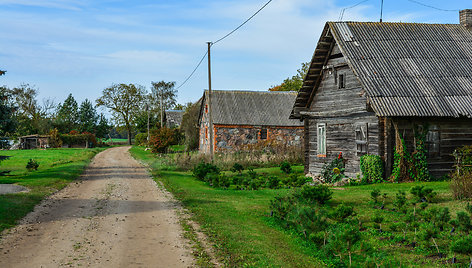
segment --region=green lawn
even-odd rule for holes
[[[12,157],[0,163],[0,169],[12,171],[6,176],[0,176],[0,184],[18,184],[29,188],[31,192],[4,195],[0,195],[0,233],[3,229],[12,227],[20,219],[33,209],[35,205],[41,201],[44,197],[56,191],[61,189],[80,175],[93,156],[97,153],[104,150],[103,148],[96,148],[92,149],[59,149],[37,150],[22,150],[2,151],[0,154]],[[29,159],[34,159],[39,163],[39,167],[37,171],[27,171],[26,165]]]
[[[270,216],[269,202],[277,195],[286,195],[291,191],[287,189],[272,190],[268,189],[253,191],[226,190],[212,188],[205,183],[195,179],[190,172],[180,172],[171,167],[163,166],[155,156],[139,147],[132,147],[132,155],[151,166],[156,179],[161,181],[194,215],[195,220],[199,223],[215,245],[219,255],[227,266],[274,267],[323,267],[332,262],[328,261],[315,245],[305,241],[302,236],[293,231],[282,229],[275,219]],[[450,234],[448,229],[441,233],[437,241],[441,252],[447,254],[445,258],[439,259],[434,256],[436,249],[431,245],[421,244],[412,249],[408,244],[416,240],[415,231],[411,230],[406,234],[407,242],[399,242],[403,237],[402,231],[392,231],[389,227],[401,221],[403,214],[394,210],[395,194],[400,190],[407,192],[407,197],[411,200],[410,190],[413,186],[422,185],[435,190],[438,194],[435,202],[427,207],[448,207],[452,218],[456,218],[456,212],[465,210],[466,202],[453,200],[449,188],[449,182],[425,182],[396,184],[389,183],[346,187],[333,187],[333,199],[326,205],[333,207],[342,203],[353,206],[363,230],[364,239],[376,253],[363,260],[359,259],[361,255],[354,256],[354,267],[366,267],[417,266],[421,267],[442,266],[453,256],[449,252]],[[374,208],[370,196],[373,189],[377,189],[386,194],[385,209]],[[377,232],[371,217],[379,213],[384,219],[381,232]],[[279,168],[254,169],[259,173],[267,173],[273,175],[282,175]],[[459,255],[458,258],[464,266],[468,259],[465,255]],[[304,167],[296,166],[294,172],[302,172]],[[233,174],[226,170],[227,175]]]

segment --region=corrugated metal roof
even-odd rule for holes
[[[289,119],[290,112],[296,97],[296,92],[278,92],[256,91],[238,91],[212,90],[211,102],[212,112],[212,119],[214,124],[241,125],[270,126],[303,126],[303,123],[298,120]],[[205,91],[205,99],[209,91]]]
[[[426,24],[412,23],[332,22],[329,25],[337,42],[341,47],[351,66],[366,90],[373,109],[380,116],[436,116],[447,117],[472,116],[472,31],[459,24]],[[346,30],[346,24],[352,34],[353,43],[342,37]]]
[[[354,72],[365,89],[370,103],[378,116],[427,116],[458,117],[463,116],[472,117],[472,31],[459,24],[384,23],[374,22],[327,22],[322,37],[331,32],[333,36]],[[292,113],[292,118],[299,118],[299,111],[309,106],[310,98],[316,89],[309,80],[305,79],[302,89],[297,97]],[[324,53],[316,50],[311,64],[323,62],[318,56]]]

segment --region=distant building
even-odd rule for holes
[[[452,152],[459,146],[472,144],[472,9],[460,11],[460,24],[379,23],[375,22],[327,22],[314,52],[308,73],[298,94],[290,118],[303,120],[305,128],[305,171],[314,175],[319,174],[324,164],[335,158],[341,151],[346,161],[346,175],[353,176],[360,171],[359,160],[363,154],[375,154],[381,156],[385,162],[386,176],[391,175],[395,148],[399,148],[403,138],[410,153],[415,151],[415,131],[427,130],[426,141],[428,167],[432,175],[440,176],[451,171],[453,164]]]
[[[300,120],[289,119],[290,112],[296,96],[294,92],[241,91],[233,91],[213,90],[211,97],[212,118],[214,131],[214,151],[237,151],[247,145],[258,143],[260,141],[274,141],[281,145],[294,146],[302,146],[303,142],[303,126]],[[209,129],[210,125],[208,115],[208,90],[203,95],[199,119],[200,135],[199,148],[201,152],[210,153],[210,140]]]
[[[29,149],[48,148],[49,146],[49,135],[40,135],[34,134],[36,135],[30,135],[19,137],[19,149]]]
[[[165,125],[170,128],[178,128],[182,124],[182,120],[184,112],[183,110],[166,110],[164,116]]]

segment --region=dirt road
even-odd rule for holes
[[[182,233],[176,213],[178,206],[165,191],[160,189],[147,173],[146,169],[129,156],[128,147],[119,147],[106,150],[96,156],[80,180],[47,199],[25,218],[19,226],[10,231],[0,242],[0,267],[141,267],[186,267],[193,266],[193,260],[186,240],[182,238]]]

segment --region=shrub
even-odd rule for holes
[[[148,137],[147,133],[139,133],[135,135],[135,144],[139,146],[145,146],[147,143],[147,135]]]
[[[152,130],[150,134],[149,146],[151,147],[151,152],[156,153],[164,153],[169,146],[172,145],[176,144],[176,143],[174,139],[174,130],[169,128],[163,127],[161,128]]]
[[[205,177],[205,181],[209,182],[210,184],[210,186],[217,188],[228,188],[230,185],[230,178],[222,174],[212,173],[208,173]]]
[[[320,204],[324,204],[331,199],[333,193],[329,188],[328,186],[322,185],[312,186],[308,185],[304,185],[296,194],[297,197],[304,202],[310,204],[316,203]]]
[[[53,148],[58,148],[62,147],[63,143],[61,139],[60,135],[57,129],[58,128],[54,128],[54,129],[50,131],[49,138],[49,146]]]
[[[465,236],[459,238],[453,242],[451,243],[450,248],[452,252],[461,254],[472,255],[472,236]]]
[[[292,171],[292,169],[290,163],[286,161],[285,161],[281,163],[280,167],[281,171],[287,174],[291,173]]]
[[[344,177],[344,161],[341,155],[339,155],[341,156],[324,165],[321,172],[322,177],[325,183],[333,183],[337,181],[338,181]]]
[[[240,175],[244,169],[244,168],[241,164],[237,163],[235,163],[231,169],[231,171],[235,173],[238,172]]]
[[[393,203],[397,210],[401,212],[406,213],[406,211],[405,206],[407,202],[406,193],[403,191],[398,191],[396,195],[395,199]]]
[[[348,218],[349,217],[354,215],[355,214],[352,206],[349,206],[342,203],[342,204],[339,205],[331,212],[329,217],[334,220],[340,222],[341,222]]]
[[[380,156],[376,155],[373,155],[367,154],[360,157],[360,168],[362,172],[363,177],[362,179],[362,183],[376,183],[381,182],[385,179],[383,179],[384,169],[382,160]]]
[[[456,149],[453,153],[454,158],[455,156],[456,164],[456,171],[459,175],[465,172],[472,172],[472,145],[467,145],[469,146],[464,146]]]
[[[266,183],[266,187],[272,189],[276,189],[280,188],[280,184],[281,182],[279,178],[275,176],[269,176],[267,179]]]
[[[292,174],[287,177],[282,179],[283,184],[284,184],[288,187],[300,187],[304,185],[308,182],[312,180],[311,179],[302,175],[294,174]]]
[[[472,198],[472,171],[465,171],[460,174],[455,173],[450,175],[452,177],[450,186],[453,194],[454,198],[459,200],[464,199]]]
[[[220,172],[219,168],[216,166],[209,163],[207,163],[201,162],[201,163],[195,166],[193,170],[193,175],[198,179],[204,181],[206,176],[210,173],[219,174]]]
[[[416,201],[419,202],[427,202],[431,203],[436,195],[436,193],[430,188],[426,188],[423,186],[416,186],[411,188],[410,193],[415,196]]]
[[[28,163],[27,161],[26,169],[31,172],[31,171],[36,170],[38,169],[39,165],[39,164],[36,160],[32,159],[29,159]]]
[[[372,190],[370,194],[371,198],[374,203],[375,204],[379,203],[378,197],[379,198],[381,194],[380,190],[376,189],[373,189],[375,190]]]

